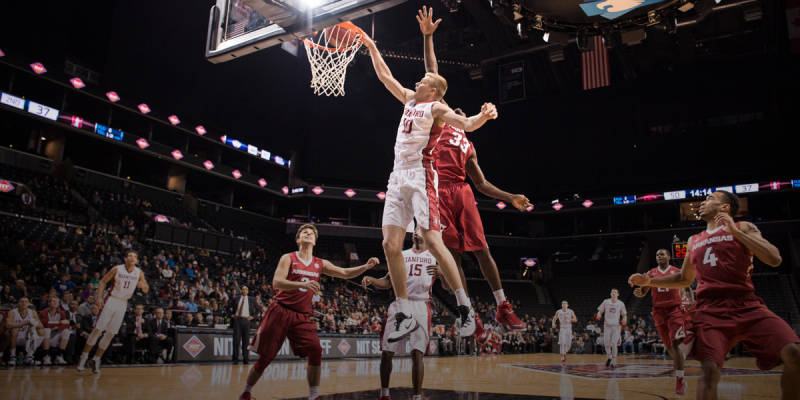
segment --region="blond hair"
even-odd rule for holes
[[[305,229],[310,229],[314,232],[315,236],[315,239],[318,239],[319,237],[318,229],[312,224],[303,224],[303,225],[299,227],[296,233],[296,239],[298,239],[301,232]]]
[[[448,86],[446,79],[437,73],[428,72],[424,75],[431,80],[431,86],[436,89],[437,93],[437,99],[442,99],[447,90]]]

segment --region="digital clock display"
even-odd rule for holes
[[[672,244],[672,258],[677,259],[684,259],[687,255],[687,242],[675,242],[673,243]]]

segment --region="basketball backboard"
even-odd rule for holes
[[[288,41],[305,37],[315,30],[320,30],[335,24],[379,12],[405,2],[407,0],[216,0],[216,4],[210,10],[206,49],[206,58],[213,63],[223,62]]]

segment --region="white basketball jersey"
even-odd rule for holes
[[[404,112],[399,125],[396,136],[394,169],[405,169],[417,167],[423,167],[423,159],[432,158],[437,139],[439,134],[430,135],[432,130],[440,133],[440,128],[434,126],[434,119],[432,113],[432,106],[440,102],[436,101],[418,103],[413,99],[405,104]]]
[[[434,279],[433,275],[428,274],[427,270],[427,266],[432,265],[436,265],[436,260],[428,250],[418,253],[413,248],[403,251],[403,256],[405,263],[407,275],[407,292],[409,300],[422,301],[426,301],[430,299],[430,292]]]
[[[26,322],[31,322],[36,323],[36,320],[34,316],[34,311],[28,309],[25,317],[21,316],[18,308],[13,308],[9,313],[9,318],[12,322],[16,324]],[[26,325],[19,327],[19,334],[27,334],[31,326],[26,324]]]
[[[603,311],[604,315],[604,324],[607,326],[620,326],[620,315],[626,315],[626,309],[624,303],[619,300],[612,302],[610,298],[605,300],[598,308],[598,311]]]
[[[117,269],[114,280],[114,285],[110,295],[123,300],[128,300],[133,295],[140,277],[141,272],[140,268],[136,267],[135,266],[133,272],[128,272],[124,264],[120,264],[115,267]]]
[[[559,321],[560,326],[562,329],[567,328],[571,328],[572,323],[572,319],[571,310],[569,309],[565,312],[559,309],[556,314]]]

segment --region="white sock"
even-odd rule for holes
[[[319,386],[310,386],[309,389],[309,399],[312,400],[319,396]]]
[[[10,358],[11,357],[15,357],[16,353],[16,350],[14,345],[9,351]]]
[[[506,297],[503,289],[499,289],[492,292],[495,298],[497,305],[499,305],[506,301]]]
[[[381,388],[381,396],[390,396],[390,389],[388,388]]]
[[[466,294],[465,290],[462,288],[456,290],[455,293],[458,305],[465,305],[471,308],[471,303],[469,299]]]
[[[253,387],[252,385],[246,384],[244,389],[243,393],[247,393],[251,392],[251,391]]]
[[[676,377],[678,377],[683,378],[684,376],[684,370],[676,370],[676,374],[675,372]]]
[[[412,400],[422,400],[422,395],[413,395],[412,398]]]
[[[410,306],[410,302],[406,299],[401,298],[397,298],[396,301],[398,304],[399,312],[401,312],[405,314],[411,315],[410,310],[409,312]]]

